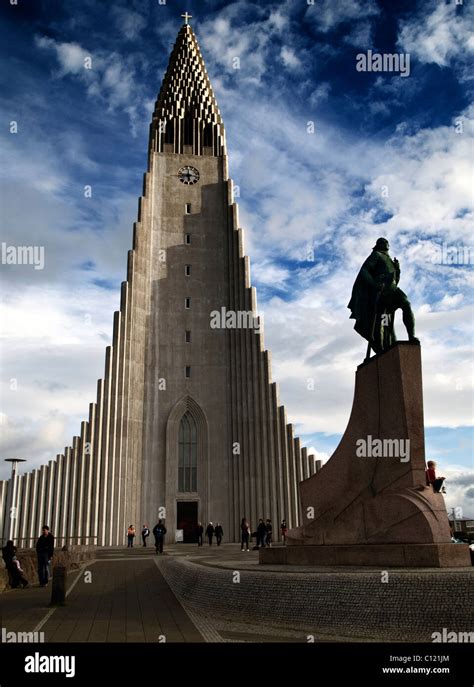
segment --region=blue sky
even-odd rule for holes
[[[265,344],[272,352],[274,379],[280,383],[280,397],[305,444],[326,458],[335,448],[350,415],[354,369],[364,355],[364,341],[353,332],[346,307],[356,272],[378,236],[387,236],[402,267],[401,285],[414,305],[423,356],[427,457],[434,456],[449,479],[448,506],[461,506],[474,518],[474,474],[472,462],[472,347],[473,343],[472,264],[437,264],[439,246],[472,248],[472,78],[469,72],[474,42],[468,31],[473,19],[472,3],[356,0],[222,1],[129,0],[110,3],[87,0],[21,0],[17,6],[2,3],[0,35],[2,48],[2,242],[45,246],[46,269],[2,265],[2,454],[27,456],[32,467],[52,458],[78,431],[103,370],[104,346],[110,342],[113,310],[117,309],[147,156],[148,127],[154,102],[184,11],[189,11],[226,126],[231,176],[239,188],[240,221],[245,230],[253,284],[257,286],[259,310],[265,315]],[[409,54],[410,75],[356,71],[357,54],[372,52]],[[10,134],[11,121],[18,123],[18,133]],[[91,186],[92,197],[84,198],[84,186]],[[405,338],[401,321],[397,321],[398,336]],[[88,56],[93,68],[83,69]]]

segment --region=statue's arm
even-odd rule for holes
[[[395,268],[395,280],[397,285],[398,285],[400,278],[400,266],[399,261],[395,258],[394,257],[393,261]]]

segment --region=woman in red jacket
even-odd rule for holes
[[[440,493],[445,477],[436,478],[436,468],[437,464],[433,461],[427,461],[426,480],[427,486],[432,485],[434,493]],[[442,493],[445,493],[444,488]]]

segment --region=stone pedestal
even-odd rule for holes
[[[299,485],[304,525],[288,532],[287,545],[284,549],[263,549],[260,553],[260,563],[284,563],[298,565],[350,565],[446,567],[471,565],[468,546],[451,544],[448,518],[442,494],[435,494],[430,486],[426,488],[421,360],[420,345],[400,342],[390,350],[359,366],[356,375],[355,394],[349,423],[337,449],[320,471]],[[381,455],[377,455],[378,440],[383,440]]]

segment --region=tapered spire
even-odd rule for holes
[[[197,155],[205,154],[219,156],[225,153],[225,134],[222,120],[217,103],[197,40],[191,27],[186,21],[190,18],[188,14],[185,22],[179,32],[169,62],[156,103],[151,126],[150,143],[154,152],[190,153]]]

